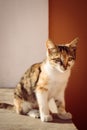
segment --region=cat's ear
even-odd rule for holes
[[[77,38],[76,38],[68,44],[70,45],[68,46],[72,47],[76,47],[79,40],[78,36]]]
[[[56,46],[51,40],[47,40],[46,45],[48,54],[52,54],[56,49],[55,50]]]
[[[47,49],[50,49],[55,48],[55,44],[50,40],[47,40],[46,45]]]

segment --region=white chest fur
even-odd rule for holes
[[[57,93],[58,95],[58,92],[62,90],[63,88],[64,90],[66,86],[70,75],[70,72],[72,71],[68,70],[64,72],[61,72],[58,70],[54,68],[48,63],[46,65],[45,63],[44,69],[46,73],[48,76],[48,83],[47,87],[49,91],[51,96],[57,95],[55,94]]]

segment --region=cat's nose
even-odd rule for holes
[[[64,64],[63,66],[66,71],[67,67],[71,66],[67,63],[68,64]]]
[[[67,65],[65,65],[63,66],[65,70],[67,69]]]

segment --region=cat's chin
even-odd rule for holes
[[[64,67],[59,67],[58,65],[57,69],[59,72],[64,73],[70,70],[70,67],[69,67],[66,69],[62,68]]]
[[[58,69],[59,72],[63,73],[67,71],[67,70]]]

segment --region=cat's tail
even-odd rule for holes
[[[3,109],[14,110],[14,105],[6,103],[0,103],[0,109]]]

